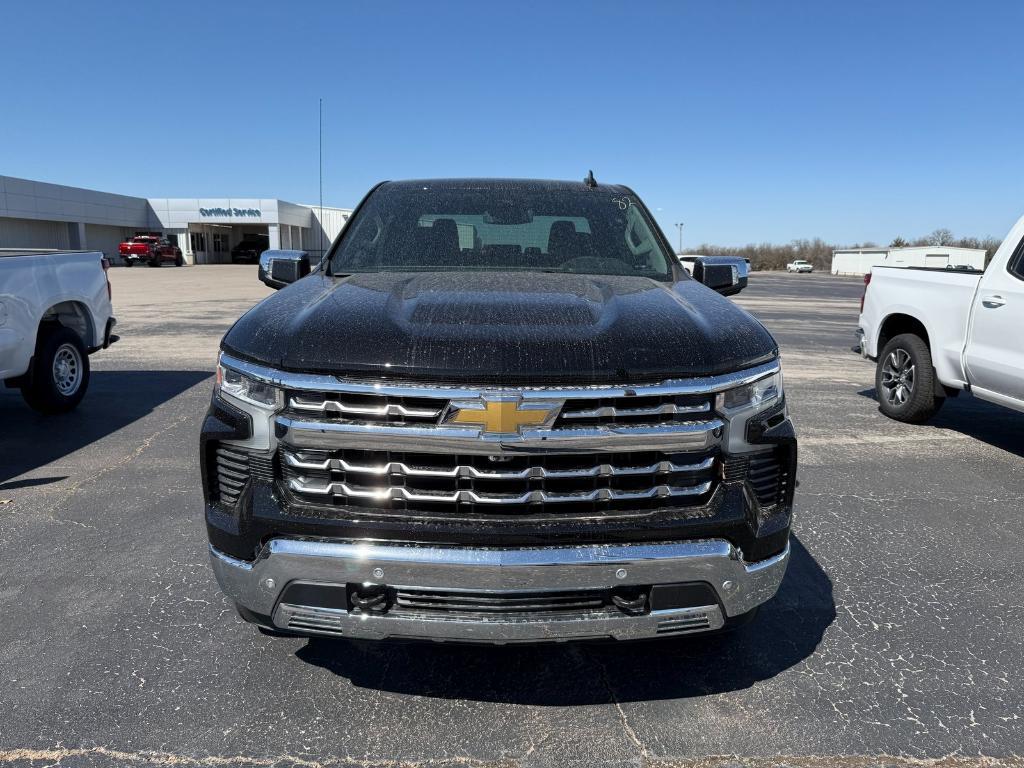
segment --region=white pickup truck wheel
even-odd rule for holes
[[[876,389],[880,410],[889,417],[899,421],[911,423],[923,423],[932,417],[941,407],[945,398],[936,396],[934,370],[929,348],[923,339],[913,334],[901,334],[890,340],[879,355],[876,370]]]
[[[59,326],[53,329],[41,331],[28,380],[21,388],[24,399],[34,409],[40,412],[50,414],[67,412],[75,408],[84,396],[89,382],[90,370],[88,354],[78,334],[66,327]]]

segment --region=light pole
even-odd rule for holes
[[[682,234],[684,223],[680,222],[675,224],[678,231],[679,245],[678,253],[681,255],[683,251],[682,250]]]

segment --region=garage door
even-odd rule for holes
[[[0,218],[0,248],[51,249],[69,249],[69,238],[68,225],[63,222],[7,218]]]
[[[89,250],[96,250],[101,251],[107,256],[113,258],[118,255],[118,246],[131,232],[120,227],[104,225],[85,224],[85,236],[86,240],[85,247]]]

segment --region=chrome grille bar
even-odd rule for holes
[[[720,443],[724,423],[717,418],[691,422],[687,421],[645,425],[601,425],[559,428],[524,429],[521,435],[498,435],[483,433],[479,428],[467,427],[359,423],[297,418],[281,414],[276,419],[276,435],[281,443],[295,449],[338,449],[343,448],[416,452],[440,452],[479,455],[499,455],[510,456],[524,453],[607,452],[652,450],[672,453],[709,450]]]
[[[636,500],[659,498],[698,496],[708,492],[712,485],[711,481],[692,486],[671,486],[662,484],[646,489],[634,491],[601,488],[588,491],[562,493],[538,490],[517,494],[482,493],[472,490],[464,490],[432,492],[401,487],[369,488],[350,485],[344,482],[321,482],[307,480],[303,478],[292,478],[289,482],[290,489],[298,493],[317,496],[329,496],[372,499],[378,501],[399,500],[419,502],[457,503],[462,502],[501,505],[520,505],[534,503],[555,503]]]
[[[689,405],[680,405],[669,403],[643,408],[621,408],[613,406],[607,406],[584,410],[568,411],[563,411],[560,417],[571,419],[587,419],[622,418],[701,413],[708,413],[711,409],[710,401],[701,404]]]
[[[321,461],[312,461],[303,459],[290,452],[283,452],[284,459],[289,466],[299,469],[322,471],[334,470],[379,476],[390,475],[421,477],[461,478],[509,480],[581,478],[696,472],[710,469],[714,463],[714,456],[695,463],[679,464],[669,461],[662,461],[643,466],[615,466],[611,464],[600,464],[590,467],[575,469],[558,470],[541,467],[530,467],[519,470],[481,470],[473,466],[461,465],[449,468],[414,466],[401,462],[389,462],[381,464],[362,464],[348,461],[342,458],[326,458]]]
[[[299,396],[294,396],[289,399],[289,408],[298,411],[318,413],[337,413],[349,415],[381,417],[389,417],[396,416],[429,419],[434,418],[439,418],[443,409],[443,404],[436,409],[407,407],[401,404],[388,403],[379,406],[365,405],[356,405],[337,400],[316,398],[312,399]]]

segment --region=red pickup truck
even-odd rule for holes
[[[182,252],[178,247],[157,235],[138,235],[128,240],[119,244],[119,253],[126,266],[131,267],[137,262],[145,261],[150,267],[157,267],[165,263],[172,263],[176,266],[182,266],[184,262]]]

